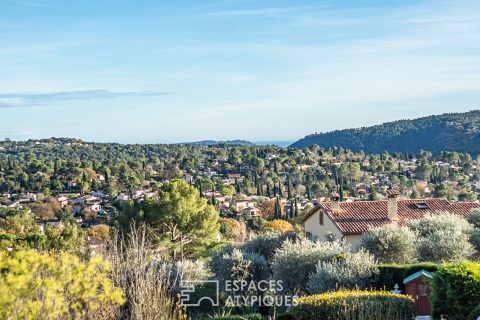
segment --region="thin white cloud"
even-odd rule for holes
[[[41,93],[37,92],[29,93],[0,93],[0,108],[32,107],[33,106],[44,106],[51,103],[80,100],[85,101],[96,99],[111,99],[123,97],[145,97],[172,94],[169,92],[145,91],[127,91],[121,92],[105,90],[81,90],[77,91],[70,91],[48,92]]]
[[[304,7],[298,6],[296,7],[276,7],[256,9],[244,10],[231,10],[211,12],[207,14],[210,16],[266,16],[287,13],[294,11],[304,10],[310,7]]]

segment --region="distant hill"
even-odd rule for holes
[[[367,153],[398,152],[415,152],[422,149],[437,153],[441,151],[449,151],[466,152],[476,155],[480,154],[480,109],[464,113],[450,113],[425,117],[411,120],[401,120],[368,127],[331,131],[331,132],[309,135],[292,144],[292,147],[301,148],[315,144],[325,148],[329,148],[334,146],[346,148],[355,151],[362,150]]]
[[[237,145],[247,146],[251,146],[255,145],[252,142],[244,140],[229,140],[225,141],[207,140],[202,140],[204,141],[190,142],[183,143],[181,144],[196,145],[202,146],[219,145]]]

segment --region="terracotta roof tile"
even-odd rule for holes
[[[331,210],[330,202],[322,202],[308,213],[303,219],[303,221],[316,212],[321,208],[329,215],[340,230],[345,234],[358,234],[363,233],[372,227],[376,227],[391,223],[388,217],[388,200],[382,200],[380,201],[341,202],[338,210]],[[398,212],[399,224],[404,224],[411,220],[419,219],[429,213],[445,211],[465,217],[471,209],[480,207],[479,203],[471,202],[460,202],[452,203],[445,199],[430,198],[428,199],[398,199]],[[415,203],[426,203],[429,208],[423,209],[416,206]]]

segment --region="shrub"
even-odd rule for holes
[[[453,231],[447,230],[438,230],[425,237],[421,238],[418,245],[417,253],[420,261],[443,262],[458,262],[467,259],[475,253],[472,245],[469,241],[469,235],[461,232],[458,230]]]
[[[319,261],[327,261],[335,257],[348,251],[350,247],[346,247],[337,242],[314,242],[307,240],[303,240],[295,242],[288,240],[284,242],[281,248],[276,251],[272,265],[273,276],[275,280],[281,280],[285,291],[291,293],[297,291],[306,292],[306,286],[309,276],[315,269]]]
[[[480,304],[471,312],[470,313],[468,316],[468,320],[478,320],[478,319],[480,316]]]
[[[258,314],[243,314],[241,315],[230,315],[222,317],[216,317],[214,316],[207,319],[211,320],[261,320],[263,319],[262,315]]]
[[[436,271],[431,282],[432,294],[431,299],[434,319],[439,319],[442,315],[448,318],[461,320],[466,319],[471,312],[478,306],[480,299],[480,264],[472,262],[465,262],[458,264],[445,266]]]
[[[102,242],[106,241],[109,237],[110,233],[110,226],[103,224],[98,224],[100,225],[95,225],[86,230],[86,235],[89,237],[93,240]]]
[[[93,258],[89,261],[83,262],[77,257],[63,252],[57,256],[42,254],[29,250],[14,251],[11,255],[0,251],[0,305],[0,319],[62,319],[66,318],[77,319],[113,319],[113,312],[117,306],[124,303],[122,291],[114,287],[109,278],[110,267],[98,257]]]
[[[480,228],[478,228],[473,230],[470,236],[470,242],[473,246],[476,251],[479,252],[480,252]]]
[[[292,224],[287,221],[283,220],[272,220],[263,225],[262,230],[266,232],[276,231],[281,232],[286,232],[293,231],[294,229]]]
[[[385,319],[394,320],[409,320],[413,318],[415,314],[413,299],[408,296],[395,294],[383,291],[356,291],[339,291],[332,293],[327,293],[301,297],[297,299],[298,305],[293,307],[291,311],[296,320],[381,320]]]
[[[159,273],[170,273],[170,285],[174,290],[179,291],[182,281],[200,281],[209,279],[212,275],[210,270],[203,261],[195,260],[197,261],[188,260],[183,261],[169,262],[167,263],[162,261],[154,262],[157,266],[156,268]]]
[[[316,272],[311,274],[308,283],[308,290],[311,294],[320,293],[327,291],[332,291],[338,288],[347,289],[362,288],[366,288],[369,283],[374,280],[373,278],[378,272],[374,257],[366,251],[362,250],[355,253],[348,253],[329,261],[320,261],[317,266]]]
[[[227,248],[223,251],[213,256],[211,263],[212,270],[215,275],[215,279],[223,282],[227,280],[242,280],[258,282],[262,280],[269,280],[270,274],[268,264],[264,257],[254,253],[243,252],[238,249]],[[225,285],[220,287],[225,288]]]
[[[478,320],[478,319],[480,316],[480,304],[469,314],[468,319],[469,320]]]
[[[128,235],[121,235],[118,231],[112,232],[112,239],[109,243],[105,253],[112,266],[112,273],[111,277],[115,285],[123,289],[126,299],[128,308],[121,309],[121,319],[153,319],[158,318],[160,314],[166,319],[170,319],[174,320],[185,319],[184,309],[178,304],[173,296],[175,292],[171,285],[170,280],[171,271],[166,268],[159,268],[154,264],[151,263],[151,258],[152,252],[155,247],[153,243],[149,240],[147,236],[150,232],[148,228],[144,225],[137,226],[133,222],[130,226],[130,231]]]
[[[389,290],[393,289],[394,285],[397,284],[399,285],[401,290],[405,292],[405,288],[403,284],[403,280],[408,276],[417,272],[423,269],[427,271],[434,272],[443,265],[430,262],[420,262],[422,263],[406,264],[382,264],[378,266],[379,272],[377,279],[375,283],[375,288],[382,290]]]
[[[252,219],[248,220],[249,225],[251,228],[256,230],[261,229],[261,227],[267,223],[267,222],[268,221],[263,218],[259,217],[255,217]]]
[[[417,253],[419,261],[448,262],[456,262],[464,260],[471,256],[474,252],[472,245],[469,242],[469,237],[473,227],[464,219],[455,215],[447,213],[438,213],[440,214],[428,215],[421,219],[409,222],[409,227],[418,234],[420,238],[417,249]]]
[[[426,237],[439,231],[447,231],[458,232],[466,234],[470,233],[472,229],[472,225],[471,225],[464,219],[456,215],[445,212],[439,212],[439,213],[428,215],[420,219],[410,221],[408,225],[410,229],[416,232],[421,237]]]
[[[270,232],[263,234],[259,235],[252,239],[245,242],[242,247],[242,251],[255,253],[263,256],[268,261],[272,260],[276,250],[280,248],[285,240],[289,239],[293,241],[297,240],[297,235],[293,232],[280,233],[278,232]]]
[[[480,228],[480,210],[479,208],[475,208],[474,210],[473,208],[467,216],[466,220],[476,228]]]
[[[238,242],[244,241],[247,233],[245,224],[243,221],[241,222],[235,219],[229,218],[219,218],[220,228],[220,232],[226,239],[231,240]]]
[[[403,226],[399,226],[395,224],[389,224],[384,226],[372,229],[371,229],[364,234],[361,239],[361,246],[373,254],[378,261],[384,263],[406,263],[410,262],[414,259],[415,251],[415,245],[416,237],[415,233],[408,228]]]

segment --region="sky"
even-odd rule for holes
[[[405,1],[333,0],[329,1],[277,0],[129,0],[0,0],[0,137],[18,140],[53,137],[73,137],[91,141],[131,143],[168,143],[184,141],[242,139],[253,141],[296,140],[310,133],[378,124],[383,122],[449,112],[461,112],[480,108],[480,1]]]

